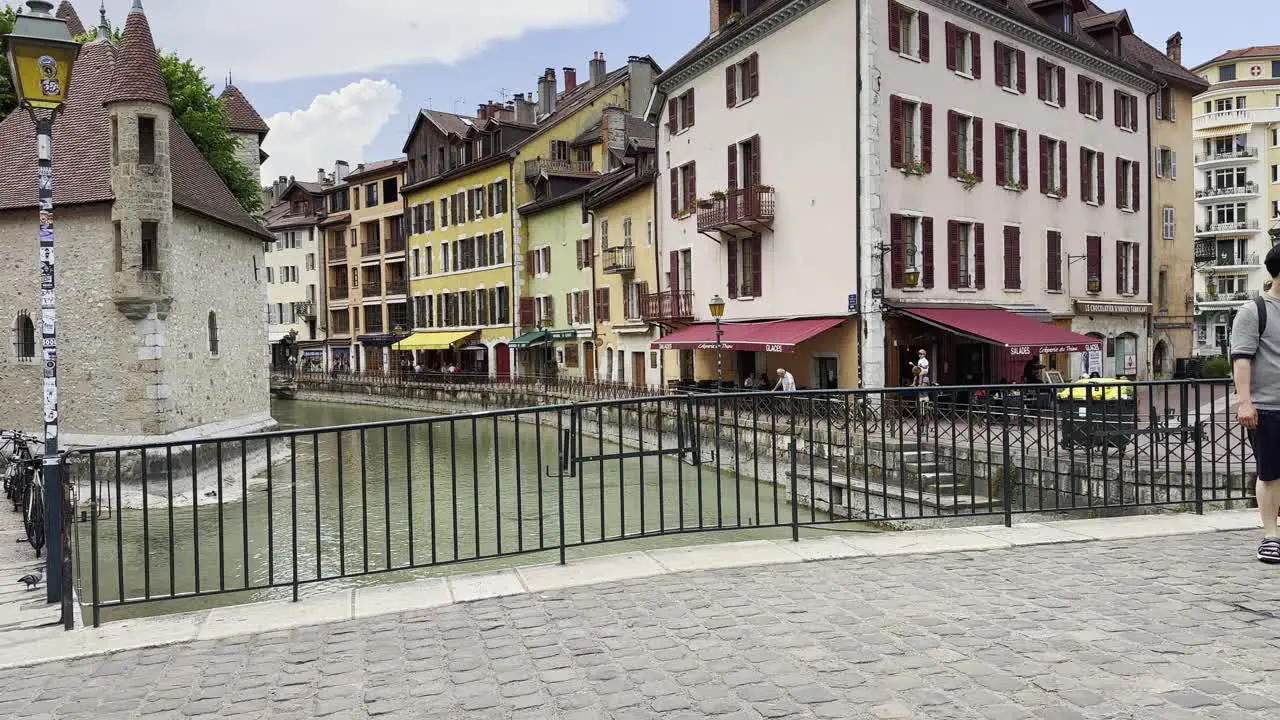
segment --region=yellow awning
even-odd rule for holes
[[[415,333],[392,345],[392,350],[403,351],[443,350],[451,348],[458,343],[476,335],[478,331],[454,331],[452,332],[427,332]]]
[[[1197,133],[1202,136],[1213,136],[1234,135],[1248,132],[1251,126],[1248,124],[1233,125],[1201,130]]]

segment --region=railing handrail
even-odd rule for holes
[[[709,198],[697,201],[698,228],[716,228],[730,223],[744,221],[765,221],[773,218],[775,210],[774,188],[768,186],[753,186],[718,192]]]

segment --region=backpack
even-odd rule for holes
[[[1266,302],[1260,293],[1254,299],[1256,305],[1258,318],[1257,322],[1258,328],[1258,336],[1260,340],[1264,334],[1267,326],[1268,318],[1268,311]]]

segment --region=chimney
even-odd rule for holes
[[[564,92],[568,93],[577,87],[576,72],[576,68],[568,67],[563,68],[564,84]]]
[[[595,52],[590,63],[590,85],[593,86],[600,84],[603,80],[606,74],[606,63],[604,54],[601,52]]]
[[[535,107],[533,102],[527,99],[526,93],[515,93],[513,103],[514,107],[515,121],[524,124],[535,124]]]
[[[339,160],[335,162],[334,179],[335,184],[344,183],[349,173],[349,165],[347,161],[343,160]]]
[[[629,111],[632,116],[640,118],[645,117],[653,90],[655,75],[653,68],[647,58],[631,55],[628,59],[629,89]]]
[[[488,119],[489,103],[483,103],[478,106],[477,116],[477,120],[482,123]]]
[[[321,184],[327,184],[328,178],[326,171],[323,167],[318,168],[317,177],[317,182]]]
[[[721,0],[709,0],[710,4],[709,16],[710,18],[710,33],[714,35],[718,32],[726,17],[721,17]]]
[[[545,68],[543,76],[539,79],[538,96],[538,118],[540,119],[553,113],[555,109],[557,90],[556,74],[552,68]]]
[[[1166,48],[1166,54],[1171,61],[1181,66],[1182,48],[1182,36],[1179,30],[1167,39]]]

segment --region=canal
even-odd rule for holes
[[[284,430],[297,430],[389,422],[388,426],[300,434],[272,442],[270,469],[220,477],[223,493],[201,491],[198,503],[168,503],[189,480],[149,474],[145,487],[134,489],[150,500],[145,509],[118,503],[95,521],[77,523],[80,593],[106,602],[169,597],[162,602],[104,608],[103,621],[290,596],[297,581],[300,595],[415,578],[555,562],[563,539],[568,559],[696,543],[787,537],[792,512],[784,489],[672,456],[626,457],[580,463],[570,478],[557,468],[558,420],[554,413],[534,424],[478,415],[417,424],[399,423],[422,415],[393,408],[276,400],[272,411]],[[586,438],[583,455],[608,456],[629,450],[595,438]],[[805,507],[803,521],[826,520]],[[805,535],[831,531],[804,528]]]

